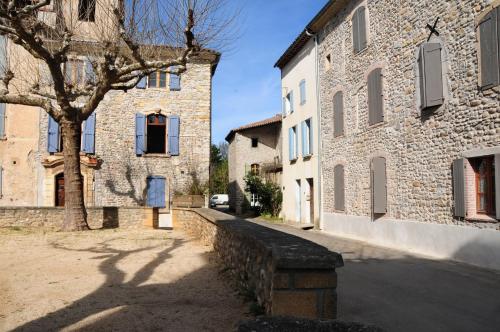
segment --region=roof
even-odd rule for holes
[[[329,0],[327,3],[306,26],[304,29],[294,41],[281,56],[277,61],[274,66],[283,69],[286,65],[302,48],[312,37],[312,36],[320,31],[332,17],[333,18],[350,0]]]
[[[245,125],[236,128],[231,130],[226,137],[225,140],[229,142],[232,139],[236,132],[238,132],[249,129],[265,126],[278,123],[281,123],[282,119],[282,115],[280,114],[276,114],[275,116],[262,120]]]

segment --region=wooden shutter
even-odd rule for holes
[[[6,111],[6,104],[2,103],[0,103],[0,138],[5,138],[6,134],[5,133],[5,129]]]
[[[358,13],[357,17],[358,29],[358,52],[365,49],[367,44],[367,30],[366,21],[365,8],[364,6],[357,8],[357,13]]]
[[[383,112],[383,104],[382,85],[382,81],[381,68],[375,68],[368,76],[368,104],[369,120],[369,124],[372,125],[383,121],[384,117]]]
[[[147,178],[147,203],[146,201],[147,206],[154,207],[163,208],[166,206],[165,201],[165,182],[166,182],[164,177],[156,176],[151,176]]]
[[[496,154],[494,157],[495,169],[495,175],[494,173],[495,179],[495,197],[496,203],[495,201],[496,213],[496,219],[500,219],[500,154]]]
[[[181,90],[180,80],[180,76],[173,73],[171,73],[169,79],[169,83],[170,91],[177,91]],[[173,70],[177,69],[175,67],[171,69]]]
[[[180,120],[179,116],[175,115],[173,115],[168,117],[169,124],[168,131],[168,142],[169,154],[173,156],[178,156],[179,154],[179,148],[180,126]]]
[[[6,73],[8,69],[7,48],[7,37],[4,35],[0,35],[0,76],[2,76],[3,77]]]
[[[136,133],[136,141],[135,139],[136,147],[136,155],[141,155],[145,153],[146,151],[147,134],[146,129],[146,117],[145,115],[140,113],[136,113],[136,125],[135,129]]]
[[[499,18],[500,7],[497,7],[488,13],[479,24],[480,52],[480,62],[481,78],[480,87],[484,90],[499,85],[500,80],[499,51],[499,41],[500,37],[499,24]]]
[[[141,89],[145,89],[146,87],[146,83],[147,79],[146,77],[142,77],[139,81],[136,86],[136,88]]]
[[[305,80],[302,80],[300,83],[300,103],[301,105],[305,104],[306,100],[306,93]]]
[[[342,91],[338,91],[334,96],[333,105],[334,103],[334,137],[336,137],[340,136],[344,134],[344,122],[343,101],[343,95]]]
[[[156,202],[156,182],[154,177],[148,177],[147,180],[147,189],[146,187],[147,196],[146,200],[147,200],[146,204],[150,207],[154,207]]]
[[[166,207],[165,200],[165,178],[161,177],[157,177],[156,182],[156,206],[160,208],[164,208]]]
[[[465,192],[465,184],[464,159],[457,159],[453,161],[453,185],[454,207],[454,216],[459,217],[466,217]]]
[[[282,100],[282,110],[283,116],[286,116],[287,115],[286,108],[286,97],[283,97]]]
[[[307,140],[307,136],[306,123],[307,122],[303,121],[301,123],[301,130],[302,148],[302,155],[303,157],[308,155],[308,154],[307,147],[308,149]]]
[[[95,152],[95,128],[96,116],[94,111],[85,121],[83,130],[82,151],[86,153],[94,154]]]
[[[345,205],[344,170],[344,166],[342,165],[336,165],[334,168],[334,206],[335,210],[342,211],[346,210],[345,209]]]
[[[59,126],[58,122],[49,115],[48,124],[48,152],[52,153],[60,151],[59,146]]]
[[[311,117],[308,121],[309,133],[309,145],[308,147],[309,151],[309,155],[312,155],[313,153],[313,124],[312,119]]]
[[[353,15],[352,20],[352,30],[353,46],[354,52],[357,53],[360,51],[359,40],[359,25],[358,21],[359,19],[358,12],[359,14],[358,10],[356,10]]]
[[[293,145],[294,141],[293,132],[293,128],[289,128],[288,142],[289,148],[289,159],[290,161],[295,159],[294,154],[294,149]]]
[[[294,111],[293,93],[293,90],[291,90],[289,94],[289,99],[290,109],[290,113],[293,113]]]
[[[423,43],[420,48],[419,64],[420,82],[421,110],[429,107],[441,105],[444,99],[443,96],[442,68],[441,55],[441,45],[438,43]]]
[[[385,158],[381,157],[375,157],[372,161],[372,193],[373,209],[373,213],[382,214],[387,212],[387,191],[386,168],[386,162]]]
[[[94,84],[96,83],[96,75],[91,61],[89,60],[85,60],[85,79],[87,83]]]

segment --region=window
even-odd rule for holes
[[[63,147],[62,141],[60,133],[60,127],[58,122],[53,118],[49,115],[48,124],[48,130],[47,149],[49,153],[61,152]]]
[[[325,70],[328,71],[331,67],[331,55],[329,54],[327,54],[325,58]]]
[[[308,119],[302,122],[302,156],[305,157],[312,155],[313,151],[313,143],[312,122],[311,118]]]
[[[354,53],[358,53],[366,48],[367,44],[367,35],[366,22],[365,7],[361,5],[354,13],[352,19],[353,44]]]
[[[70,60],[65,63],[64,73],[65,77],[65,84],[76,86],[80,85],[80,86],[84,85],[84,61],[74,59],[76,60]]]
[[[1,34],[0,39],[0,76],[3,77],[6,73],[8,69],[7,48],[7,37]]]
[[[166,208],[165,199],[165,187],[166,181],[164,177],[158,176],[151,176],[147,178],[147,189],[146,187],[147,194],[147,198],[146,202],[149,207]]]
[[[374,214],[383,214],[387,212],[387,202],[386,167],[386,162],[385,158],[381,157],[376,157],[372,159],[371,168],[371,178],[372,200],[372,208]]]
[[[442,105],[444,100],[443,93],[441,51],[441,45],[438,43],[425,43],[420,46],[419,56],[418,60],[420,92],[420,101],[421,109]]]
[[[500,21],[500,6],[497,5],[497,7],[490,10],[487,14],[483,16],[478,25],[480,56],[479,60],[480,66],[480,80],[479,85],[482,90],[485,90],[500,85],[500,57],[499,53]]]
[[[384,121],[383,105],[382,82],[382,72],[381,68],[377,68],[372,70],[368,76],[368,111],[369,115],[368,119],[369,121],[369,125],[373,125]]]
[[[252,138],[251,141],[251,147],[254,148],[258,147],[258,138]]]
[[[147,153],[166,153],[166,117],[162,115],[158,114],[151,114],[147,116]]]
[[[297,127],[295,126],[290,128],[289,129],[289,141],[288,139],[289,147],[289,160],[292,161],[297,159],[297,148],[298,144],[297,131]]]
[[[167,72],[161,71],[159,73],[159,87],[162,88],[166,88],[166,82],[167,78],[166,73]]]
[[[95,154],[95,133],[96,115],[94,111],[82,124],[82,144],[81,151],[85,153],[91,154]]]
[[[339,164],[334,167],[334,209],[340,211],[344,211],[345,209],[345,199],[344,176],[344,166]]]
[[[147,84],[147,77],[142,77],[139,81],[136,86],[136,88],[141,89],[145,89]]]
[[[6,137],[5,130],[6,111],[6,104],[2,103],[0,103],[0,139],[4,138]]]
[[[286,96],[286,114],[290,114],[294,112],[293,94],[293,90],[291,90]]]
[[[334,96],[333,100],[334,114],[334,137],[338,137],[343,135],[344,133],[344,122],[343,101],[343,95],[342,91],[338,91]]]
[[[170,81],[169,83],[170,91],[180,91],[181,89],[180,75],[174,74],[175,73],[170,73]],[[171,70],[175,70],[177,68],[171,68]]]
[[[479,214],[495,215],[495,166],[494,159],[491,155],[490,157],[479,158],[471,160],[471,164],[474,170],[475,174],[476,212]]]
[[[252,164],[251,167],[251,174],[254,175],[260,175],[260,165],[258,164]]]
[[[172,115],[167,118],[163,115],[159,114],[155,114],[145,115],[141,113],[137,113],[135,118],[136,132],[136,155],[142,155],[146,153],[166,153],[167,143],[168,141],[168,154],[171,156],[175,156],[179,155],[179,142],[180,118],[176,115]]]
[[[300,82],[299,86],[300,94],[300,105],[304,105],[306,102],[306,84],[305,86],[306,81],[304,79]]]
[[[148,79],[148,87],[150,88],[154,88],[158,87],[157,84],[157,72],[152,72],[154,73],[149,74]]]
[[[80,21],[84,21],[95,22],[95,18],[96,0],[79,0],[78,7],[78,18]]]

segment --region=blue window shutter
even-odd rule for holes
[[[86,153],[91,153],[91,154],[95,153],[95,123],[96,119],[95,112],[93,112],[87,119],[84,126],[83,133],[83,147],[82,151]]]
[[[0,138],[4,138],[5,136],[5,128],[6,110],[6,104],[2,103],[0,103]]]
[[[52,153],[60,151],[59,150],[59,126],[58,122],[49,115],[48,126],[48,152]]]
[[[180,80],[180,76],[176,74],[172,73],[170,73],[170,77],[169,82],[170,91],[177,91],[181,90]],[[171,70],[175,70],[177,68],[173,67],[175,68],[171,68]]]
[[[294,111],[293,95],[293,91],[294,90],[290,91],[289,96],[290,109],[290,113],[293,113]]]
[[[145,145],[147,140],[146,137],[146,117],[145,115],[140,113],[136,113],[136,155],[141,155],[145,153],[146,151],[146,145]]]
[[[147,206],[153,207],[155,204],[155,178],[151,177],[148,177],[147,180],[147,189],[146,187],[147,195],[147,203],[146,201]]]
[[[89,60],[85,60],[85,79],[87,83],[94,84],[96,83],[96,75],[91,61]]]
[[[7,71],[8,62],[7,61],[7,39],[8,38],[1,34],[0,39],[0,76],[4,76]]]
[[[161,177],[157,177],[156,180],[156,207],[165,208],[166,204],[165,203],[165,178]]]
[[[147,77],[142,77],[139,81],[136,86],[136,88],[141,89],[145,89],[146,87],[146,85]]]
[[[313,131],[313,125],[312,118],[310,118],[308,122],[309,122],[309,151],[308,151],[311,156],[313,153],[313,136],[314,138]]]
[[[302,156],[307,156],[308,152],[307,151],[306,131],[306,122],[304,121],[302,121],[301,126],[301,130],[302,148]]]
[[[147,178],[147,196],[146,205],[152,207],[156,207],[163,208],[166,206],[165,201],[165,178],[158,176],[151,176]]]
[[[179,116],[173,115],[168,117],[169,124],[168,131],[168,144],[169,154],[173,156],[178,156],[179,154],[179,147],[180,125],[180,120]]]
[[[289,137],[288,141],[289,145],[289,160],[293,160],[294,158],[294,151],[293,147],[294,141],[293,132],[293,128],[289,128]]]
[[[305,80],[302,80],[300,83],[300,103],[301,105],[305,104],[306,100],[306,91]]]

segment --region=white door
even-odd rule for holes
[[[169,213],[164,213],[160,212],[159,215],[158,226],[161,228],[171,228],[173,227],[172,222],[172,215]]]
[[[296,180],[295,201],[295,220],[300,223],[301,219],[301,182],[300,180]]]
[[[310,199],[311,201],[310,192],[311,190],[309,182],[307,180],[305,181],[304,182],[304,195],[305,199],[304,212],[304,223],[309,224],[307,223],[311,223],[310,216]]]

